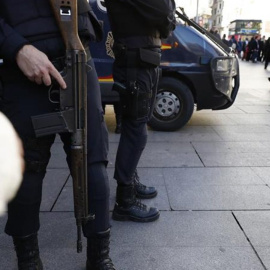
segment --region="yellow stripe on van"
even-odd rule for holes
[[[172,45],[168,44],[162,44],[161,49],[164,50],[172,49]]]
[[[98,78],[99,82],[113,82],[113,78],[111,74],[110,76],[100,77]]]

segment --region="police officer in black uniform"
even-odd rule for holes
[[[114,90],[119,92],[122,109],[122,126],[121,135],[116,158],[114,178],[117,180],[116,203],[113,212],[113,219],[122,221],[129,220],[140,222],[148,222],[153,221],[159,218],[159,213],[158,209],[152,207],[150,208],[140,202],[137,198],[152,198],[158,193],[154,187],[147,187],[140,183],[136,168],[147,141],[147,123],[152,114],[156,93],[159,74],[161,39],[168,36],[175,26],[175,4],[173,0],[105,0],[106,5],[114,40],[114,45],[113,49],[115,56],[115,60],[113,68]]]
[[[22,184],[16,197],[8,206],[8,218],[5,231],[8,235],[12,236],[18,260],[18,269],[23,270],[39,270],[43,268],[39,253],[37,234],[40,226],[39,216],[42,188],[42,183],[50,157],[50,149],[55,139],[55,135],[36,138],[34,132],[31,120],[31,116],[52,112],[57,109],[57,104],[51,103],[48,99],[48,90],[53,77],[63,89],[67,86],[58,71],[63,69],[63,65],[65,53],[65,47],[63,41],[48,0],[0,0],[0,58],[4,59],[4,63],[0,70],[0,79],[3,85],[0,102],[0,110],[10,119],[23,142],[26,168]],[[109,240],[110,234],[109,211],[109,188],[106,170],[108,142],[108,136],[106,126],[103,117],[98,79],[90,54],[88,64],[93,68],[87,74],[88,94],[88,160],[89,212],[95,215],[95,219],[83,226],[83,232],[87,240],[87,270],[116,270],[109,256]],[[100,25],[86,0],[78,0],[78,15],[79,34],[83,43],[86,44],[99,38],[103,34]],[[64,149],[67,155],[67,160],[70,165],[70,133],[64,133],[59,135],[64,144]]]

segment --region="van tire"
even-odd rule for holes
[[[148,123],[148,124],[153,130],[162,131],[174,131],[179,129],[186,125],[190,119],[193,113],[194,109],[194,99],[192,93],[190,89],[186,84],[176,78],[164,77],[160,79],[158,87],[156,100],[152,117]]]

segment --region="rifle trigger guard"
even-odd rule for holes
[[[55,104],[59,104],[60,102],[59,98],[60,94],[59,89],[53,89],[53,85],[52,83],[48,91],[48,98],[51,103]]]

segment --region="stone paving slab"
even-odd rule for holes
[[[211,127],[220,135],[221,135],[229,133],[238,133],[242,134],[249,133],[270,133],[270,126],[262,125],[253,125],[251,128],[250,125],[241,125],[243,124],[236,126],[217,126]],[[243,141],[245,141],[244,139]]]
[[[186,211],[174,211],[166,212],[162,211],[160,218],[156,222],[152,223],[139,224],[134,222],[112,222],[113,238],[117,239],[117,245],[124,247],[176,247],[222,247],[248,247],[250,246],[244,235],[230,212]]]
[[[170,143],[177,142],[181,142],[200,141],[222,141],[222,139],[217,133],[214,129],[207,127],[205,127],[209,129],[204,129],[203,126],[192,126],[188,125],[184,131],[180,130],[179,132],[163,132],[149,131],[149,136],[148,143],[155,142],[172,142]]]
[[[231,114],[226,116],[235,123],[241,125],[269,125],[270,123],[270,121],[269,114]]]
[[[214,110],[208,109],[197,111],[196,110],[196,114],[210,114],[214,115],[221,114],[230,114],[234,113],[233,114],[237,113],[241,114],[246,113],[238,106],[232,106],[230,107],[225,110]]]
[[[112,222],[112,255],[120,269],[135,269],[139,266],[147,265],[147,268],[137,268],[140,269],[154,269],[158,265],[158,269],[162,270],[165,265],[172,265],[173,269],[179,264],[184,266],[194,260],[194,269],[205,263],[204,269],[210,269],[210,265],[217,265],[219,270],[225,264],[226,260],[232,260],[231,265],[238,265],[240,270],[247,265],[247,261],[257,269],[261,269],[244,235],[233,217],[231,213],[211,212],[163,212],[160,218],[156,223],[141,224],[130,222]],[[44,264],[48,266],[44,269],[58,269],[58,267],[66,267],[60,269],[83,269],[84,265],[84,254],[76,254],[76,232],[75,221],[72,213],[41,213],[41,227],[39,235],[40,249]],[[5,261],[3,256],[0,257],[0,265],[6,264],[6,269],[10,269],[14,268],[14,257],[12,249],[11,238],[0,232],[0,251],[4,250],[5,253],[10,259]],[[1,228],[3,224],[3,217],[0,221]],[[156,256],[164,252],[163,257]],[[132,268],[127,268],[126,261]],[[137,252],[144,256],[138,256]],[[204,258],[203,262],[198,258]],[[191,254],[193,250],[196,254]],[[214,259],[210,257],[214,255]],[[190,265],[188,269],[192,269]]]
[[[259,185],[264,186],[264,181],[262,181],[261,177],[257,175],[256,171],[254,171],[254,168],[244,168],[238,167],[224,168],[221,167],[217,168],[163,168],[162,171],[163,175],[166,185],[178,187],[177,186],[187,185],[192,186],[209,186],[210,189],[213,186],[226,186],[255,185]],[[270,173],[270,167],[269,170]]]
[[[203,152],[199,154],[201,160],[206,167],[248,167],[252,166],[257,167],[269,167],[270,165],[270,152],[264,153],[266,152],[256,153],[239,153],[231,152],[215,153],[211,153]]]
[[[270,186],[270,168],[268,167],[252,167],[254,168],[250,168],[262,179],[263,182],[269,186]]]
[[[270,235],[269,231],[270,223],[270,211],[250,211],[246,212],[242,211],[235,211],[234,214],[250,241],[254,247],[266,247],[270,248]]]
[[[206,114],[202,114],[195,112],[192,117],[188,123],[189,125],[194,126],[192,125],[207,126],[212,126],[219,125],[226,126],[237,125],[237,122],[232,119],[234,118],[228,117],[232,115],[230,114]],[[236,115],[238,114],[233,114],[233,116]]]
[[[153,247],[127,248],[118,247],[120,255],[116,254],[115,258],[118,263],[117,266],[124,267],[123,269],[135,270],[139,269],[156,270],[162,270],[166,269],[171,270],[240,270],[265,270],[262,266],[253,251],[250,247],[229,247],[225,248],[221,247],[176,247],[178,248],[163,247],[151,248]]]
[[[168,141],[164,141],[164,137],[162,142],[153,142],[152,140],[148,142],[143,152],[143,155],[149,155],[151,156],[160,155],[167,152],[176,154],[180,152],[183,153],[195,153],[195,151],[190,142],[176,142],[172,140]],[[116,152],[117,154],[118,143],[111,143],[109,144],[110,152],[111,156],[115,156]]]
[[[237,186],[211,185],[213,186],[205,185],[192,186],[190,185],[167,185],[167,187],[170,204],[173,210],[239,210],[270,209],[270,188],[264,185],[243,185]]]
[[[257,251],[258,255],[262,261],[265,267],[265,269],[270,269],[270,255],[269,257],[270,251],[270,247],[260,247],[256,246],[255,249],[256,247],[256,253]]]
[[[245,113],[251,114],[264,113],[270,113],[270,106],[268,105],[241,105],[237,107]]]
[[[150,168],[163,167],[202,167],[203,165],[201,161],[195,151],[189,143],[185,144],[181,143],[177,144],[177,143],[171,145],[171,147],[169,143],[148,143],[141,157],[138,167],[146,167]],[[109,162],[108,167],[114,167],[115,161],[116,156],[113,150],[109,154]],[[111,146],[115,143],[111,143],[110,146]]]
[[[270,211],[252,211],[254,212],[248,211],[250,212],[234,212],[234,214],[243,229],[249,240],[258,254],[258,255],[267,269],[270,269],[270,258],[269,254],[270,250],[270,235],[269,231],[270,217]]]
[[[192,142],[192,144],[194,148],[198,154],[205,153],[233,153],[237,152],[242,153],[251,153],[249,154],[264,152],[270,152],[270,144],[268,145],[267,146],[264,142],[256,141],[241,141],[237,142],[233,141],[234,142],[230,141],[228,142],[226,141],[221,143],[219,142]]]
[[[162,270],[166,269],[175,270],[183,269],[188,270],[230,270],[234,269],[241,270],[264,270],[256,257],[252,249],[247,247],[243,248],[231,247],[227,248],[209,247],[202,248],[192,247],[188,247],[172,248],[168,247],[160,248],[145,247],[133,248],[123,248],[111,243],[111,256],[115,262],[115,266],[122,270],[126,269],[131,270],[145,269],[150,270]],[[62,247],[57,249],[42,248],[41,254],[45,269],[48,270],[62,269],[69,270],[85,270],[85,252],[78,254],[71,248]],[[13,248],[1,250],[1,257],[6,259],[4,261],[0,261],[2,269],[17,270]]]
[[[239,91],[235,104],[237,106],[250,106],[259,105],[268,106],[269,104],[269,99],[270,95],[266,92],[269,88],[269,84],[265,92],[264,90],[264,93],[259,96],[258,97],[256,92],[256,94],[252,94],[253,91],[257,91],[259,89],[257,88],[256,90],[249,88],[245,88],[240,89],[243,91]]]
[[[270,142],[270,132],[266,132],[262,133],[256,132],[255,126],[254,129],[250,130],[249,132],[247,131],[242,133],[238,132],[230,132],[230,130],[228,130],[228,132],[221,133],[223,132],[217,132],[224,141],[229,141],[233,142],[235,141],[239,142],[243,141],[247,142],[251,141],[252,142],[262,141],[260,142],[266,141]],[[252,131],[255,130],[255,132]]]

